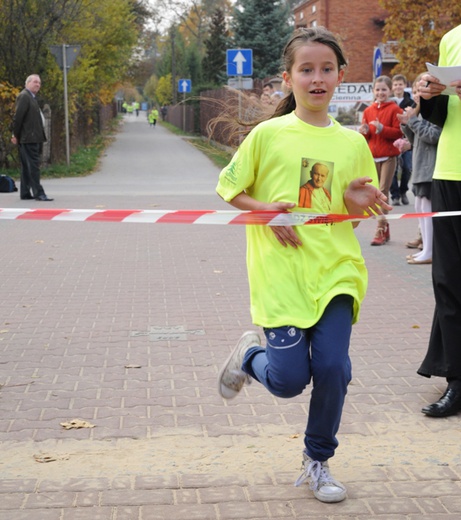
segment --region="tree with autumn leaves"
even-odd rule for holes
[[[438,60],[439,43],[443,35],[452,28],[461,24],[461,3],[451,0],[441,0],[431,3],[412,0],[380,0],[380,4],[388,12],[388,16],[385,20],[384,27],[385,40],[397,42],[393,50],[399,62],[393,69],[393,73],[404,73],[409,80],[413,80],[419,73],[426,70],[426,62],[436,64]]]
[[[97,110],[100,105],[112,102],[115,92],[145,97],[161,104],[172,102],[177,77],[190,77],[197,92],[203,83],[221,85],[227,78],[224,70],[226,49],[241,46],[254,49],[255,78],[276,74],[282,43],[293,28],[290,22],[290,9],[297,0],[264,2],[260,0],[0,0],[0,101],[3,124],[0,135],[4,134],[3,147],[0,141],[0,165],[9,154],[8,136],[12,104],[27,75],[35,71],[42,76],[43,86],[40,95],[52,106],[54,116],[60,117],[63,110],[63,92],[62,73],[49,51],[49,46],[65,43],[82,45],[77,63],[69,71],[68,78],[71,119],[78,111],[82,127],[97,126]],[[461,22],[461,3],[450,0],[429,4],[411,0],[378,0],[389,15],[383,21],[384,40],[396,42],[394,51],[399,61],[392,73],[402,72],[411,80],[420,72],[425,70],[425,61],[437,63],[439,42],[444,33]]]
[[[9,140],[11,133],[11,114],[14,108],[15,92],[23,88],[26,77],[33,73],[38,73],[42,80],[40,99],[52,107],[53,139],[64,133],[63,120],[64,107],[63,94],[63,75],[50,51],[50,46],[63,44],[80,45],[81,49],[77,61],[68,72],[69,112],[71,123],[78,118],[80,131],[76,143],[81,144],[86,138],[91,139],[94,133],[99,132],[98,115],[101,106],[112,103],[119,83],[125,76],[133,59],[133,52],[138,42],[143,26],[149,14],[145,0],[0,0],[0,105],[0,114],[9,115],[0,126],[0,166],[8,164],[12,152]],[[55,146],[52,153],[62,155],[61,146]]]

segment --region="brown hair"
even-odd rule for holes
[[[390,78],[387,76],[383,75],[376,78],[373,83],[373,89],[377,83],[385,83],[392,92],[392,82]]]
[[[392,82],[397,81],[401,81],[405,83],[406,86],[407,84],[407,78],[402,74],[397,74],[392,77]]]
[[[344,69],[347,65],[347,60],[340,44],[335,35],[324,27],[317,27],[301,28],[296,30],[285,46],[282,55],[282,64],[285,71],[290,72],[295,61],[297,49],[305,45],[311,43],[320,43],[326,45],[332,49],[336,56],[338,63],[338,69]],[[279,103],[272,117],[276,117],[290,113],[296,108],[296,104],[293,93],[289,92]]]

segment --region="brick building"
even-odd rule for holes
[[[379,46],[383,58],[382,73],[390,76],[392,67],[398,62],[391,51],[391,44],[383,42],[383,26],[386,15],[386,11],[380,7],[379,0],[306,0],[296,5],[293,10],[296,27],[324,26],[341,38],[342,44],[349,62],[345,80],[350,83],[369,82],[373,81],[373,57],[375,48]]]

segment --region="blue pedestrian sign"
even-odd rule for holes
[[[178,92],[183,93],[190,93],[192,88],[192,84],[191,79],[179,79],[178,82]]]
[[[227,63],[227,76],[251,76],[253,73],[253,53],[252,49],[229,49],[226,51]]]
[[[382,55],[380,50],[377,46],[374,51],[373,60],[373,74],[374,78],[376,78],[382,75]]]

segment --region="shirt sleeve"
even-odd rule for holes
[[[255,149],[253,135],[250,133],[246,138],[237,151],[228,165],[222,170],[220,174],[216,191],[224,200],[228,202],[253,185],[255,178],[257,166],[257,162],[255,159],[257,152]]]

